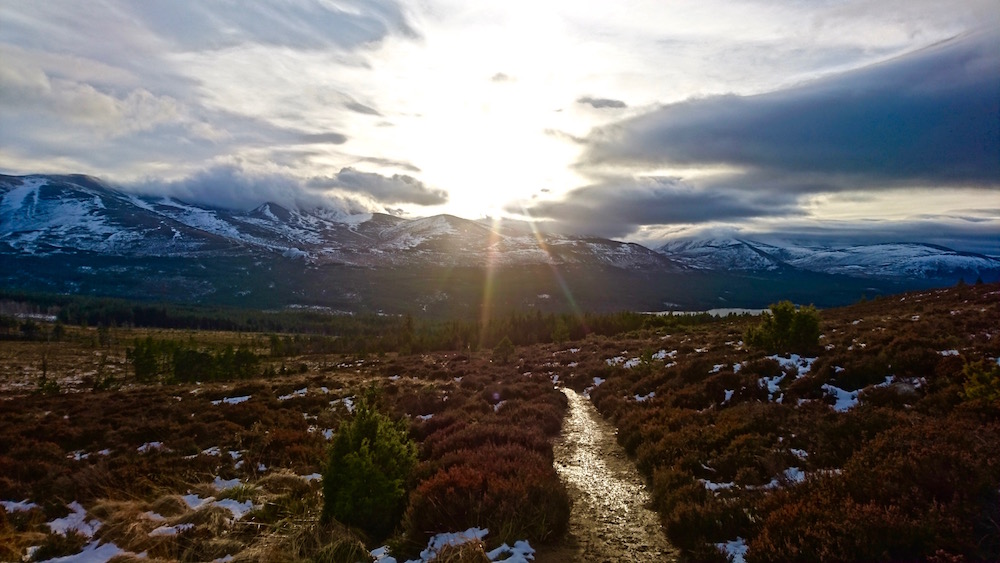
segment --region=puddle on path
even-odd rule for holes
[[[669,544],[660,527],[657,515],[646,507],[649,501],[644,481],[617,441],[614,426],[603,419],[589,400],[572,390],[563,389],[569,400],[569,410],[564,422],[562,435],[554,448],[556,469],[574,501],[570,522],[567,554],[575,561],[598,562],[613,561],[656,562],[678,560],[678,551]]]

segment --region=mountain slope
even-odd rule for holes
[[[876,279],[912,279],[953,281],[963,277],[973,280],[980,276],[991,279],[1000,275],[1000,259],[978,254],[962,252],[935,245],[916,243],[889,243],[843,246],[807,246],[791,244],[777,245],[742,239],[711,238],[707,239],[681,239],[668,242],[657,248],[658,252],[687,267],[698,270],[734,270],[748,272],[772,272],[790,268],[804,271]]]
[[[590,264],[630,269],[678,270],[669,259],[642,246],[601,239],[501,233],[483,224],[447,215],[410,220],[381,214],[345,215],[325,209],[293,210],[269,202],[249,211],[223,210],[194,205],[171,198],[145,196],[123,193],[95,179],[83,176],[0,176],[0,252],[40,256],[81,252],[115,256],[168,257],[204,255],[259,256],[262,250],[319,264],[330,263],[369,267],[429,265],[462,266],[549,264]]]

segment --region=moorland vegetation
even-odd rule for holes
[[[490,321],[426,321],[404,317],[341,317],[310,312],[174,311],[123,318],[68,316],[66,302],[6,298],[23,310],[0,324],[0,560],[44,559],[113,545],[122,560],[143,552],[151,560],[363,560],[371,549],[387,543],[394,556],[415,557],[434,533],[488,527],[485,549],[524,539],[541,549],[564,540],[572,502],[553,467],[553,449],[568,402],[556,384],[583,391],[618,429],[618,438],[645,478],[668,537],[694,559],[723,561],[730,545],[745,550],[746,561],[860,559],[994,560],[1000,558],[1000,324],[1000,285],[980,284],[900,295],[823,311],[777,303],[765,317],[509,314]],[[231,318],[234,330],[197,330],[194,324]],[[280,331],[252,319],[280,319]],[[193,325],[171,326],[190,312]]]

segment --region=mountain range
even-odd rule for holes
[[[496,296],[504,307],[661,309],[673,307],[756,306],[775,297],[782,286],[809,302],[833,295],[842,302],[862,294],[952,283],[957,279],[1000,278],[1000,259],[919,243],[832,246],[772,244],[734,238],[672,240],[656,248],[608,239],[537,232],[524,223],[472,221],[448,215],[411,219],[385,214],[349,215],[325,209],[289,209],[269,201],[249,211],[212,208],[165,197],[128,193],[87,175],[0,176],[0,288],[230,303],[319,304],[347,311],[376,310],[393,303],[389,310],[425,310],[443,304],[472,312],[484,302],[485,275],[498,279]],[[810,300],[804,282],[818,295]]]

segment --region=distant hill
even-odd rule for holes
[[[852,302],[861,297],[955,283],[959,278],[995,280],[1000,276],[1000,260],[919,244],[875,245],[839,248],[781,247],[737,239],[675,241],[653,250],[638,244],[599,238],[536,232],[517,222],[492,224],[445,215],[413,219],[384,214],[349,215],[327,209],[290,209],[268,201],[251,210],[216,209],[168,197],[130,194],[93,177],[77,175],[0,176],[0,288],[254,307],[319,306],[345,312],[421,313],[431,315],[476,315],[495,310],[535,308],[544,311],[585,311],[699,309],[722,307],[761,307],[782,297],[826,307]]]

